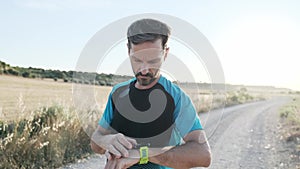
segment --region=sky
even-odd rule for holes
[[[171,15],[186,21],[196,27],[208,40],[215,50],[223,68],[226,83],[233,84],[258,85],[264,85],[288,88],[295,90],[300,90],[300,68],[299,64],[300,50],[300,1],[294,0],[254,0],[250,1],[236,0],[223,1],[219,0],[207,0],[181,1],[169,0],[161,1],[155,0],[142,2],[135,0],[124,1],[120,0],[21,0],[3,1],[0,4],[0,60],[6,62],[12,66],[33,67],[48,69],[75,70],[78,59],[87,42],[100,30],[111,23],[128,16],[146,13],[155,13]],[[119,43],[123,47],[117,46],[107,55],[121,55],[126,59],[126,52],[125,43]],[[172,43],[177,55],[190,52],[182,46]],[[102,72],[116,71],[110,69],[114,60],[107,60],[107,66],[97,71]],[[185,61],[193,71],[200,67],[205,67],[205,65],[199,66],[200,63]],[[204,82],[209,81],[209,74],[199,79]]]

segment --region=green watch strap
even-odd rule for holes
[[[140,159],[139,164],[147,164],[149,160],[148,157],[148,147],[146,146],[142,146],[144,147],[140,147]]]

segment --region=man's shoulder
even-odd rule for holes
[[[172,82],[168,79],[163,76],[160,77],[162,78],[160,78],[158,83],[163,86],[166,91],[171,94],[175,94],[182,93],[182,89],[176,84]]]
[[[123,87],[130,85],[130,83],[134,81],[136,78],[131,78],[133,79],[130,79],[126,81],[119,83],[113,86],[111,93],[113,93],[117,90]]]

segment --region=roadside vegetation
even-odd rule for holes
[[[291,102],[284,106],[280,109],[281,125],[281,129],[282,139],[286,141],[286,142],[293,150],[291,156],[294,160],[299,162],[300,158],[300,98],[299,93],[298,95],[294,95],[294,96]]]
[[[242,104],[257,101],[265,100],[266,98],[261,95],[257,96],[248,92],[247,88],[243,87],[238,89],[227,92],[225,94],[215,93],[209,94],[209,92],[203,93],[198,94],[200,95],[191,94],[187,92],[190,96],[195,106],[198,113],[202,113],[207,112],[214,109],[232,106],[240,104]]]
[[[53,81],[23,78],[14,76],[0,75],[0,164],[0,168],[57,168],[66,164],[75,162],[80,159],[90,156],[91,150],[89,145],[90,141],[89,133],[97,126],[97,121],[101,116],[103,105],[111,87],[101,86],[93,86],[95,97],[92,99],[96,99],[99,106],[91,105],[85,105],[89,107],[83,111],[76,109],[73,102],[72,83],[58,83]],[[83,84],[82,87],[92,86]]]
[[[17,121],[12,121],[8,122],[4,121],[0,121],[0,168],[56,168],[68,163],[74,162],[78,159],[86,157],[90,155],[91,151],[89,144],[90,140],[89,137],[83,129],[80,122],[75,118],[76,116],[75,112],[71,109],[67,109],[60,106],[53,106],[49,107],[43,107],[33,113],[31,117]]]
[[[227,107],[230,106],[239,104],[243,104],[249,102],[264,100],[265,98],[261,96],[258,97],[258,96],[251,95],[248,91],[247,88],[243,87],[236,91],[232,91],[227,93],[226,105]]]

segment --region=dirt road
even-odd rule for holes
[[[238,169],[236,168],[251,169],[257,169],[264,168],[268,169],[273,168],[293,168],[289,162],[289,152],[288,152],[279,138],[280,137],[278,129],[279,127],[279,113],[278,108],[288,101],[288,98],[278,98],[261,102],[251,103],[232,107],[224,109],[223,117],[217,128],[209,140],[213,154],[213,161],[211,167],[212,169],[225,168]],[[207,125],[208,134],[211,134],[210,128],[213,126],[211,122]],[[214,112],[210,113],[214,115]]]
[[[230,107],[223,110],[215,110],[205,114],[201,114],[200,118],[205,128],[212,149],[213,159],[210,169],[224,168],[237,169],[241,168],[245,169],[276,168],[295,168],[292,163],[289,162],[289,152],[279,139],[279,134],[278,130],[279,126],[279,117],[278,108],[288,102],[289,98],[282,97],[280,98],[275,98],[270,100],[251,103]],[[96,156],[76,164],[72,164],[63,168],[83,168],[98,169],[104,168],[104,164],[105,158],[102,156]]]

